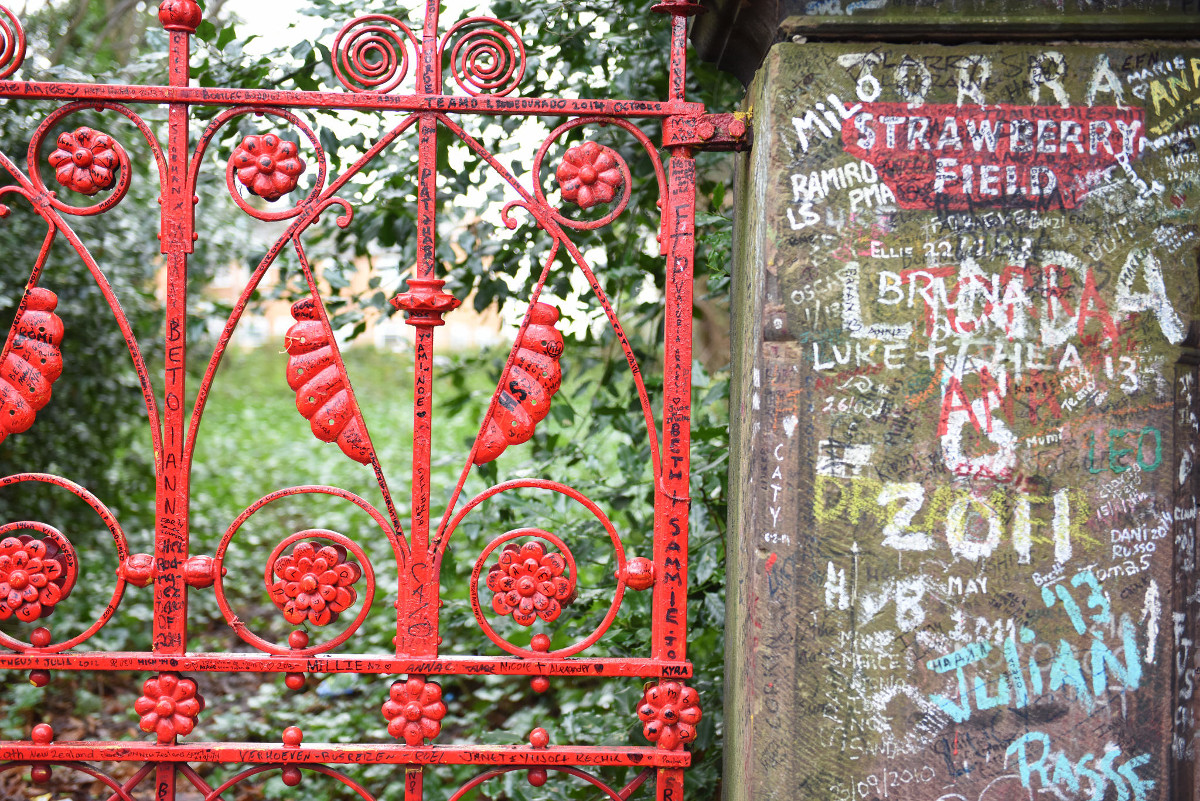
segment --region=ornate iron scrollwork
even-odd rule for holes
[[[200,693],[210,672],[281,673],[291,689],[304,689],[306,673],[383,673],[401,676],[375,704],[397,742],[373,747],[371,761],[404,765],[405,799],[420,800],[426,767],[448,761],[486,768],[451,796],[452,801],[508,771],[523,771],[539,787],[553,771],[588,783],[618,801],[653,776],[660,801],[678,801],[700,710],[697,693],[679,681],[689,676],[686,622],[695,149],[726,125],[684,97],[686,17],[698,7],[681,1],[654,7],[672,17],[670,97],[660,101],[517,98],[528,61],[525,46],[512,24],[474,16],[440,29],[438,3],[428,3],[420,32],[391,16],[372,13],[347,22],[332,44],[332,68],[345,93],[200,88],[189,81],[189,42],[203,16],[194,0],[164,0],[158,15],[170,38],[169,82],[162,87],[11,81],[24,60],[26,43],[17,16],[0,6],[0,98],[70,102],[54,110],[32,135],[25,168],[1,152],[0,167],[12,181],[0,189],[0,200],[24,199],[49,228],[0,357],[0,441],[29,429],[63,369],[64,332],[46,263],[51,244],[60,238],[81,257],[123,332],[144,398],[155,462],[155,552],[131,554],[118,519],[102,501],[68,478],[27,471],[0,478],[0,488],[33,482],[60,486],[92,509],[110,533],[118,564],[110,602],[82,631],[50,631],[45,619],[89,568],[65,534],[37,521],[0,522],[0,617],[29,626],[28,643],[0,631],[0,670],[24,670],[41,687],[52,670],[133,670],[148,674],[133,711],[154,741],[58,741],[48,724],[34,726],[28,741],[0,744],[10,760],[0,771],[31,764],[34,782],[49,781],[51,768],[87,773],[124,801],[153,776],[159,798],[173,797],[180,781],[209,798],[274,769],[293,787],[311,771],[332,778],[368,800],[374,796],[334,766],[360,761],[359,746],[305,743],[298,726],[260,747],[191,741],[205,703]],[[440,518],[431,507],[431,387],[435,331],[463,300],[446,291],[435,254],[438,134],[456,139],[499,177],[512,196],[501,217],[512,228],[516,208],[530,214],[551,245],[478,433]],[[234,330],[268,269],[288,246],[294,249],[308,292],[284,341],[288,383],[314,434],[375,471],[383,508],[336,486],[284,487],[252,503],[230,524],[213,555],[189,553],[189,476],[205,401]],[[405,134],[417,139],[417,257],[407,289],[392,300],[415,331],[411,519],[403,526],[350,381],[302,236],[324,211],[336,209],[343,227],[357,211],[338,191]],[[559,310],[539,299],[551,268],[560,255],[587,280],[629,367],[653,456],[653,555],[627,558],[620,533],[601,507],[575,488],[543,477],[507,480],[462,501],[468,472],[529,440],[561,384]],[[610,747],[552,744],[546,729],[534,728],[527,746],[434,745],[448,712],[434,673],[529,676],[535,691],[545,692],[551,678],[583,674],[650,679],[638,716],[651,744]],[[492,497],[512,491],[537,492],[576,504],[599,524],[612,547],[616,589],[592,632],[567,644],[540,630],[567,615],[583,581],[566,540],[530,525],[495,537],[476,558],[469,593],[479,629],[505,656],[445,656],[438,631],[441,567],[460,522]],[[616,151],[591,140],[565,148],[564,137],[604,127],[632,137],[650,156],[662,216],[659,240],[667,269],[663,398],[653,402],[616,310],[572,235],[610,224],[630,203],[630,168]],[[129,157],[116,137],[89,127],[62,128],[67,117],[82,111],[114,113],[133,123],[153,155],[161,185],[160,237],[165,266],[167,357],[157,390],[126,315],[72,218],[103,214],[123,202],[131,179]],[[192,215],[206,157],[230,123],[254,125],[223,158],[230,197],[248,216],[287,225],[242,288],[210,357],[193,407],[186,409],[187,266],[195,235]],[[281,536],[265,563],[266,592],[291,630],[280,643],[227,593],[230,548],[249,519],[273,502],[297,496],[326,496],[364,511],[377,529],[343,533],[312,527]],[[316,133],[298,111],[317,106],[403,114],[390,130],[337,177]],[[539,147],[527,185],[459,123],[466,115],[567,116]],[[381,589],[364,543],[383,534],[396,570],[394,653],[346,655]],[[81,650],[111,621],[128,588],[153,595],[153,649],[135,654]],[[620,611],[626,589],[653,592],[653,627],[643,656],[619,659],[588,656]],[[225,622],[250,650],[207,654],[189,648],[185,595],[211,589]],[[625,789],[615,789],[575,765],[638,765],[644,772]],[[210,786],[188,763],[217,762],[243,766],[220,786]],[[187,132],[191,107],[223,106],[193,144]],[[637,124],[646,117],[664,121],[669,163]],[[132,104],[166,107],[166,145]],[[89,764],[107,761],[144,763],[122,781]],[[96,200],[77,206],[58,198],[41,175],[48,165],[60,189]],[[585,217],[571,217],[548,198],[542,175],[555,175],[557,195]],[[492,626],[510,619],[521,625],[515,643]]]

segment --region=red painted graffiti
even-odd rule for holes
[[[1137,182],[1131,163],[1138,158],[1144,127],[1144,110],[1137,108],[1091,107],[923,105],[913,108],[903,103],[864,103],[856,113],[849,113],[842,125],[844,151],[872,164],[902,209],[968,210],[979,207],[1074,208],[1089,191],[1109,181],[1116,170]]]

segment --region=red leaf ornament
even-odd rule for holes
[[[285,349],[288,354],[287,379],[289,386],[296,391],[296,406],[301,415],[309,421],[313,434],[324,443],[336,441],[346,455],[363,464],[369,463],[372,455],[365,432],[358,418],[357,406],[331,339],[331,333],[321,319],[312,299],[308,298],[294,303],[290,311],[297,322],[285,334]]]
[[[53,312],[57,305],[57,296],[48,289],[34,288],[28,291],[26,306],[14,323],[15,332],[10,350],[0,365],[0,443],[10,434],[24,432],[30,428],[38,411],[45,407],[50,400],[52,383],[61,375],[63,367],[60,346],[64,334],[63,321]]]
[[[491,417],[477,444],[473,463],[480,465],[496,459],[509,445],[524,443],[532,437],[536,426],[549,412],[551,398],[561,386],[561,368],[559,362],[563,349],[563,337],[555,326],[560,315],[553,306],[540,302],[533,305],[530,321],[513,364],[501,381],[502,388],[491,411]]]

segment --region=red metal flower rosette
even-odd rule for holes
[[[115,185],[120,165],[120,160],[116,143],[110,136],[87,127],[80,127],[74,131],[61,133],[57,140],[57,149],[49,155],[48,162],[56,170],[56,178],[62,186],[90,197]]]
[[[620,129],[632,136],[648,154],[654,169],[660,196],[665,197],[668,191],[666,175],[655,144],[636,126],[627,120],[616,117],[592,116],[571,119],[555,128],[543,141],[534,159],[532,173],[540,178],[533,183],[534,196],[553,220],[564,227],[576,230],[595,230],[608,225],[624,212],[631,198],[632,178],[628,165],[616,150],[589,140],[567,147],[557,167],[552,169],[546,164],[550,148],[558,147],[563,136],[576,129],[592,126]],[[545,175],[547,169],[560,186],[562,200],[572,202],[584,209],[607,203],[607,212],[591,219],[576,219],[566,216],[548,201],[540,176]]]
[[[643,722],[643,732],[648,740],[664,750],[681,750],[684,744],[696,740],[696,725],[701,717],[698,695],[694,689],[678,682],[664,682],[649,687],[645,690],[642,704],[638,709],[638,716]]]
[[[29,520],[0,527],[0,621],[15,618],[24,622],[31,622],[51,615],[56,604],[68,596],[75,582],[77,561],[73,550],[63,535],[52,527]],[[12,531],[34,531],[44,536],[40,540],[29,534],[11,535]]]
[[[404,681],[396,681],[390,687],[388,700],[382,705],[382,714],[388,721],[388,733],[398,739],[403,738],[408,746],[421,746],[426,738],[432,739],[437,737],[447,710],[442,700],[442,689],[440,685],[420,677],[410,677]]]
[[[541,542],[529,541],[519,545],[514,542],[508,543],[501,552],[498,562],[489,569],[485,585],[493,592],[492,607],[498,615],[511,615],[516,623],[530,627],[539,617],[549,623],[558,618],[564,604],[570,603],[575,593],[575,577],[573,568],[566,577],[567,561],[561,553],[547,551]]]
[[[299,177],[305,170],[305,163],[299,156],[298,146],[293,142],[281,138],[278,134],[248,135],[234,151],[230,159],[239,181],[253,194],[270,201],[276,201],[296,188]]]
[[[588,141],[568,148],[556,172],[564,199],[575,203],[583,209],[588,209],[598,204],[612,203],[624,181],[620,167],[621,157],[612,149],[592,141]]]
[[[328,495],[347,500],[370,515],[390,541],[390,526],[381,513],[354,493],[333,487],[318,485],[301,485],[278,490],[263,497],[245,509],[228,528],[217,546],[209,574],[212,578],[214,595],[222,615],[238,637],[257,649],[277,655],[314,655],[336,647],[350,638],[363,624],[370,612],[375,596],[375,580],[373,567],[365,551],[352,540],[334,531],[316,528],[306,529],[293,533],[278,543],[267,558],[262,575],[263,587],[269,591],[278,586],[278,594],[272,598],[282,612],[289,600],[284,584],[289,581],[276,574],[276,566],[296,543],[319,541],[331,543],[353,558],[361,573],[363,584],[361,590],[362,598],[351,602],[359,607],[357,615],[343,629],[328,640],[310,645],[306,641],[299,645],[301,631],[290,632],[286,643],[275,643],[260,636],[250,629],[244,617],[235,613],[226,592],[226,572],[231,562],[227,561],[229,547],[242,526],[255,514],[269,504],[298,495]],[[310,622],[306,611],[304,622]]]
[[[303,541],[295,544],[291,552],[279,557],[274,564],[274,573],[279,579],[267,587],[273,601],[290,624],[297,625],[308,622],[321,627],[332,623],[357,600],[357,593],[353,586],[363,574],[358,562],[347,560],[347,549],[338,544]]]
[[[188,734],[193,730],[199,715],[205,706],[204,698],[199,695],[196,683],[191,679],[182,677],[175,673],[160,673],[157,677],[149,679],[144,683],[142,696],[135,702],[134,709],[141,717],[138,727],[147,732],[155,732],[159,744],[169,744],[175,737]]]

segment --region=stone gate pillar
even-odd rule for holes
[[[730,800],[943,801],[1193,798],[1196,583],[1195,554],[1200,417],[1196,346],[1200,226],[1200,48],[1185,42],[962,44],[821,41],[867,36],[872,29],[854,9],[874,11],[878,23],[916,20],[910,39],[933,37],[929,14],[956,15],[960,31],[986,32],[983,1],[930,9],[834,1],[805,4],[786,30],[809,38],[773,46],[747,91],[754,143],[738,174],[727,657],[725,792]],[[1115,7],[1089,31],[1113,35],[1113,18],[1133,26],[1196,25],[1196,5]],[[1059,33],[1088,14],[1046,11],[1045,28]]]

